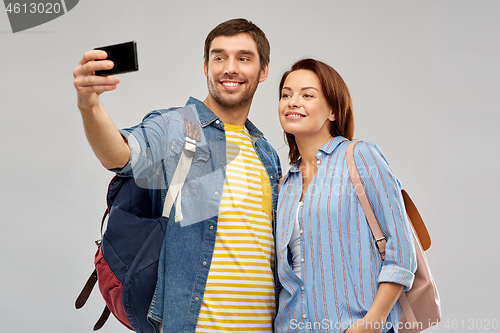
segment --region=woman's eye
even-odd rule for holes
[[[286,93],[282,93],[281,98],[285,98],[290,96],[290,94]]]
[[[310,94],[305,94],[304,97],[309,98],[313,98],[314,96]]]

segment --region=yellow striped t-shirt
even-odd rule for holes
[[[274,264],[274,244],[272,230],[272,202],[271,189],[268,176],[253,147],[250,135],[244,126],[231,125],[225,124],[227,160],[226,176],[220,206],[215,247],[204,296],[196,330],[197,333],[218,332],[272,332],[272,325],[275,312],[275,298],[273,274]]]

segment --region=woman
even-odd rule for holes
[[[304,59],[293,65],[291,70],[283,75],[280,85],[279,117],[290,149],[289,156],[292,166],[281,185],[278,204],[278,215],[276,235],[279,278],[282,286],[275,326],[275,332],[396,332],[401,312],[397,301],[401,293],[411,287],[416,267],[415,253],[400,191],[400,183],[393,174],[379,148],[373,143],[359,142],[355,149],[355,161],[368,197],[387,241],[385,259],[382,260],[350,179],[345,160],[347,146],[352,138],[354,129],[351,100],[348,89],[339,74],[332,67],[313,59]]]

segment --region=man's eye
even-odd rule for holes
[[[242,58],[244,57],[238,59],[243,62],[245,62],[250,60],[247,58]]]
[[[215,62],[216,61],[220,61],[224,59],[223,58],[219,56],[218,56],[214,57]]]

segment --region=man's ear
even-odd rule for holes
[[[208,75],[208,70],[206,62],[204,62],[203,65],[203,69],[205,77],[206,80]]]
[[[267,79],[269,71],[269,64],[266,64],[264,68],[261,70],[259,78],[259,83],[261,83],[265,81]]]

